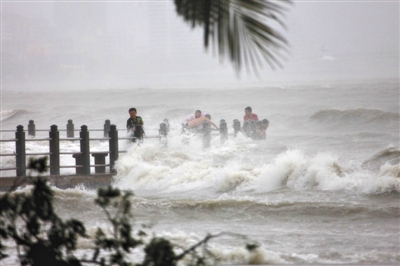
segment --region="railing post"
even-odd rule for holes
[[[60,175],[60,159],[59,138],[59,133],[57,125],[52,125],[49,134],[50,141],[49,139],[50,162],[50,175]]]
[[[160,123],[159,133],[159,137],[160,141],[163,145],[165,148],[167,145],[167,140],[168,128],[166,123],[164,122],[162,123]]]
[[[228,130],[226,121],[223,119],[221,119],[220,122],[220,139],[221,143],[224,143],[228,138]]]
[[[203,123],[203,148],[208,148],[210,147],[211,137],[210,135],[211,131],[211,124],[205,121]]]
[[[67,124],[66,127],[67,134],[67,138],[74,138],[74,125],[72,120],[70,119],[69,119]]]
[[[86,175],[90,175],[90,148],[89,137],[89,133],[88,129],[86,125],[82,125],[81,127],[80,136],[80,146],[82,165],[82,174]]]
[[[76,173],[77,175],[81,175],[83,174],[82,167],[82,154],[78,153],[75,153],[71,156],[74,158],[75,158]]]
[[[108,120],[105,120],[104,129],[104,138],[108,138],[109,137],[110,125],[110,120],[106,119]]]
[[[91,155],[94,157],[95,161],[95,165],[98,165],[96,166],[95,167],[95,173],[105,173],[106,167],[104,166],[106,161],[105,159],[108,154],[109,153],[95,153]]]
[[[109,144],[110,164],[110,173],[116,173],[116,171],[114,167],[115,165],[115,161],[119,160],[118,159],[119,154],[118,147],[118,132],[116,128],[116,125],[112,125],[110,126],[109,137]]]
[[[15,134],[16,142],[16,172],[17,176],[26,176],[26,160],[25,139],[25,133],[22,125],[19,125]]]
[[[240,121],[238,119],[234,119],[233,122],[234,133],[234,137],[236,137],[238,132],[239,132],[241,128]]]
[[[164,119],[163,121],[166,125],[167,132],[169,132],[170,128],[170,125],[168,119]]]
[[[34,137],[35,137],[35,125],[33,120],[29,120],[28,129],[28,135]]]

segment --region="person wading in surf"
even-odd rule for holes
[[[190,128],[194,129],[198,131],[201,131],[203,127],[202,123],[205,121],[206,121],[212,125],[217,129],[219,129],[217,125],[211,121],[211,116],[208,114],[203,114],[200,110],[196,110],[196,112],[187,117],[186,120],[187,127]]]
[[[142,139],[144,134],[143,125],[144,124],[143,119],[139,116],[137,116],[137,112],[136,108],[130,108],[129,111],[130,118],[127,121],[127,126],[126,124],[128,134],[132,135],[131,136],[137,138],[135,139],[130,140],[134,143],[137,139],[141,140]]]

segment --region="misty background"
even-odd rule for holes
[[[238,78],[228,59],[222,60],[210,48],[207,52],[203,46],[203,28],[193,29],[176,15],[173,0],[159,1],[59,1],[1,1],[2,85],[2,89],[34,90],[47,89],[146,88],[213,88],[305,84],[318,84],[327,85],[337,82],[353,82],[375,80],[399,79],[399,1],[295,1],[288,9],[285,21],[288,30],[278,29],[290,42],[290,54],[282,69],[272,70],[265,64],[258,77],[243,70]]]

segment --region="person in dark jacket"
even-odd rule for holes
[[[137,116],[137,112],[136,108],[130,108],[129,111],[130,117],[127,121],[127,126],[126,124],[128,134],[132,135],[131,136],[137,138],[130,141],[134,142],[137,139],[141,140],[143,137],[144,132],[143,127],[143,119],[139,116]]]

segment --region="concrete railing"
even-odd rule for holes
[[[120,152],[126,152],[124,151],[119,151],[118,144],[118,140],[123,139],[136,139],[133,137],[118,138],[118,132],[115,125],[110,125],[107,137],[101,138],[90,138],[88,128],[86,125],[82,125],[79,134],[79,138],[72,137],[60,138],[60,133],[57,125],[51,125],[48,138],[26,138],[26,133],[22,125],[18,125],[15,134],[15,139],[0,140],[3,142],[15,142],[15,152],[8,154],[1,154],[1,156],[15,156],[16,160],[16,166],[11,168],[0,168],[0,170],[16,170],[16,177],[26,176],[26,172],[27,168],[26,163],[27,156],[36,156],[38,155],[49,156],[49,169],[50,175],[55,176],[60,175],[60,168],[76,168],[76,174],[85,175],[90,175],[91,166],[95,168],[95,173],[105,173],[107,165],[110,169],[110,173],[115,173],[114,165],[118,158]],[[48,141],[49,145],[49,152],[33,153],[26,153],[26,141]],[[79,141],[79,151],[69,152],[60,152],[60,141]],[[100,151],[90,152],[90,141],[94,140],[109,141],[109,149],[106,151]],[[75,157],[76,165],[60,165],[60,155],[66,155],[71,154],[74,159]],[[94,157],[94,165],[90,165],[90,156]],[[32,123],[31,126],[30,136],[34,136],[34,132],[32,132]],[[105,164],[107,155],[109,158],[109,164]]]
[[[73,122],[69,119],[65,130],[59,129],[57,125],[52,125],[49,130],[37,130],[33,120],[30,120],[28,126],[28,132],[24,131],[24,127],[20,124],[15,132],[15,139],[2,139],[0,142],[15,142],[15,152],[8,154],[0,154],[0,156],[15,156],[16,160],[15,167],[0,168],[0,171],[5,171],[16,170],[16,177],[21,177],[26,176],[27,165],[26,167],[27,157],[41,155],[49,157],[49,171],[51,176],[60,176],[60,168],[76,168],[76,175],[90,175],[92,166],[95,169],[95,174],[105,174],[108,166],[110,174],[116,174],[115,163],[118,159],[120,153],[127,152],[119,150],[118,141],[124,139],[130,140],[141,139],[142,135],[134,137],[118,137],[118,131],[115,125],[111,125],[109,120],[105,120],[104,129],[93,129],[90,131],[104,131],[104,138],[90,138],[87,125],[82,125],[77,139],[75,136],[75,131]],[[49,152],[31,153],[26,153],[26,141],[48,141],[49,147]],[[146,138],[158,138],[163,145],[167,147],[167,137],[169,133],[169,124],[167,119],[164,119],[159,128],[159,134],[156,136],[146,136]],[[209,122],[203,122],[203,129],[200,133],[202,136],[203,148],[209,148],[211,141],[211,130]],[[69,152],[64,152],[60,151],[61,141],[79,141],[79,151]],[[109,141],[109,149],[105,151],[90,151],[90,141],[94,140]],[[220,122],[219,132],[221,144],[228,139],[228,129],[226,121],[223,118]],[[60,155],[67,155],[70,154],[75,160],[75,165],[60,165]],[[235,118],[233,125],[234,132],[232,136],[236,136],[241,129],[240,122]],[[49,131],[49,138],[36,138],[36,131]],[[60,131],[67,131],[66,138],[60,138]],[[185,136],[186,129],[184,124],[181,134]],[[92,165],[90,156],[94,157],[94,164]],[[109,164],[106,164],[106,157],[109,156]],[[10,130],[1,130],[1,132],[13,132]],[[30,137],[26,139],[26,132]],[[189,143],[184,141],[184,145]]]

